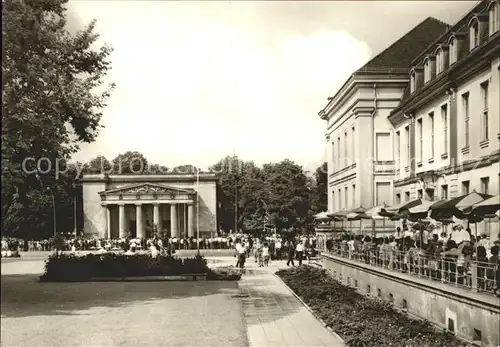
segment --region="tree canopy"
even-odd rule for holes
[[[72,36],[66,29],[66,0],[4,0],[3,5],[3,23],[2,30],[3,42],[2,65],[3,78],[2,101],[2,215],[5,226],[12,232],[34,228],[31,220],[38,215],[32,211],[40,211],[41,215],[47,213],[47,201],[51,201],[47,188],[57,195],[65,184],[58,181],[57,167],[77,151],[79,143],[94,141],[99,132],[102,113],[114,85],[104,86],[104,78],[111,67],[109,57],[113,49],[107,45],[96,48],[96,42],[99,36],[95,31],[95,20],[86,27]],[[65,200],[63,193],[57,199]]]

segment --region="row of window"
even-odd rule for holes
[[[418,164],[422,163],[424,159],[424,134],[425,140],[428,145],[428,155],[429,160],[434,160],[436,153],[436,147],[441,145],[442,156],[448,155],[449,146],[449,125],[448,102],[440,107],[440,122],[436,122],[435,111],[427,113],[427,117],[423,116],[416,120],[416,160]],[[488,108],[489,98],[489,82],[486,81],[480,84],[481,102],[479,113],[480,139],[479,137],[480,144],[489,140],[489,112]],[[461,102],[462,136],[458,137],[462,139],[462,148],[468,149],[470,145],[470,93],[466,92],[461,95]],[[410,147],[411,143],[410,134],[410,127],[409,125],[404,128],[404,142],[406,145],[406,162],[407,167],[411,161],[411,152]],[[401,165],[401,133],[397,130],[395,139],[396,157],[396,162]],[[437,138],[441,138],[442,143],[437,145],[435,139],[435,134],[440,134]],[[427,125],[427,131],[425,131],[425,125]]]
[[[435,191],[431,189],[427,190],[419,189],[417,192],[417,198],[432,201],[436,200],[436,195]],[[480,179],[480,185],[481,189],[480,193],[489,194],[490,192],[489,188],[490,184],[490,177],[484,177]],[[406,191],[404,194],[404,202],[402,199],[401,193],[397,193],[395,197],[395,204],[399,204],[410,201],[411,197],[410,192]],[[439,199],[446,200],[449,198],[448,193],[448,185],[446,184],[441,185],[438,193]],[[471,193],[470,188],[470,181],[468,180],[466,181],[462,181],[461,191],[461,195],[465,195]]]
[[[332,201],[334,206],[333,211],[347,210],[352,209],[360,206],[356,206],[356,186],[354,183],[351,187],[351,203],[349,203],[349,186],[344,186],[343,190],[340,187],[337,192],[333,191],[332,194]],[[342,197],[342,190],[344,193]]]
[[[428,82],[454,64],[459,58],[459,48],[462,38],[456,34],[452,34],[448,41],[448,45],[438,45],[433,55],[427,56],[424,60],[423,68],[424,78],[424,83]],[[469,50],[472,51],[482,44],[481,39],[483,30],[485,30],[484,25],[477,16],[473,16],[469,22]],[[488,9],[489,31],[489,37],[500,31],[500,6],[497,0],[493,0]],[[410,74],[410,89],[411,93],[415,92],[419,84],[416,72],[414,68]]]
[[[347,129],[344,133],[343,140],[339,135],[336,140],[337,141],[333,140],[331,144],[333,160],[332,159],[333,168],[333,172],[340,170],[350,165],[350,163],[354,163],[356,159],[355,154],[355,145],[356,141],[355,136],[355,127],[352,127],[350,133],[350,139]]]
[[[332,203],[333,207],[332,211],[348,210],[360,207],[360,204],[356,197],[356,186],[354,183],[351,187],[347,186],[344,187],[332,192]],[[385,203],[387,205],[391,205],[393,193],[392,192],[392,182],[388,181],[376,181],[375,184],[375,205],[381,205]]]

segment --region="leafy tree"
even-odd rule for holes
[[[239,192],[238,207],[238,219],[239,223],[244,229],[249,231],[262,229],[265,223],[266,207],[266,203],[267,195],[265,189],[265,182],[261,169],[252,162],[248,162],[243,165],[243,168],[241,178],[241,187]]]
[[[173,169],[172,170],[173,173],[182,174],[193,174],[197,173],[198,168],[192,165],[186,164],[188,165],[182,165],[178,166]]]
[[[241,190],[241,179],[244,162],[236,156],[227,156],[208,169],[209,171],[215,173],[218,179],[219,187],[221,195],[220,200],[221,205],[219,209],[219,224],[221,228],[227,231],[231,229],[234,230],[238,230],[238,226],[235,227],[235,221],[236,193]],[[240,199],[240,195],[238,192],[238,200]]]
[[[73,35],[67,33],[65,20],[67,0],[4,0],[3,5],[3,25],[2,30],[3,42],[2,65],[3,80],[2,99],[2,216],[5,233],[29,234],[25,228],[41,229],[41,217],[35,216],[37,207],[33,201],[38,202],[43,210],[47,197],[46,186],[51,188],[61,200],[56,164],[57,159],[68,160],[71,155],[77,151],[79,142],[93,142],[99,133],[102,111],[114,85],[103,86],[103,78],[110,68],[109,54],[113,51],[106,45],[96,49],[95,44],[98,37],[94,30],[96,21],[91,22],[85,29]],[[35,162],[41,158],[50,158],[37,166]],[[26,165],[26,159],[35,158]]]
[[[311,193],[307,185],[308,180],[301,166],[287,159],[279,163],[273,164],[264,164],[263,171],[267,195],[267,209],[271,216],[272,221],[278,229],[301,228],[305,227],[310,221],[310,197]]]
[[[112,171],[112,163],[105,157],[101,155],[100,155],[87,162],[84,166],[83,172],[89,174],[98,174],[111,173]]]
[[[152,175],[159,174],[165,174],[169,173],[169,168],[165,166],[158,164],[150,164],[149,167],[147,174],[154,174]]]
[[[317,213],[327,211],[328,207],[328,181],[327,164],[325,161],[321,166],[317,168],[314,174],[314,179],[313,192],[311,200],[312,208],[312,212]]]
[[[77,231],[81,230],[83,226],[81,218],[82,210],[81,190],[74,183],[77,174],[76,165],[68,165],[68,170],[52,183],[45,189],[40,188],[30,190],[24,198],[16,193],[14,197],[14,203],[10,204],[9,208],[3,220],[3,227],[10,235],[25,239],[41,239],[53,237],[54,232],[54,201],[56,212],[56,229],[58,233],[73,233],[75,224],[75,199],[76,197],[77,217]]]
[[[148,161],[143,154],[137,151],[127,151],[127,152],[120,154],[112,161],[113,169],[113,174],[145,174],[148,170]]]

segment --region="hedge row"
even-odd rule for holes
[[[99,254],[90,254],[83,256],[78,256],[74,254],[67,254],[55,253],[48,258],[45,265],[45,273],[40,277],[40,281],[56,282],[85,281],[93,278],[116,277],[171,276],[193,274],[207,274],[207,279],[227,279],[223,271],[218,270],[214,271],[208,267],[206,259],[202,256],[196,256],[192,258],[179,258],[171,256],[160,256],[153,258],[147,254],[139,254],[131,255],[111,253]],[[232,273],[229,279],[234,280],[239,280]]]

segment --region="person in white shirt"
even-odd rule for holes
[[[275,244],[276,260],[281,260],[281,246],[282,248],[281,240],[278,239]]]
[[[302,265],[303,255],[304,250],[304,246],[302,242],[298,242],[296,248],[296,254],[298,259],[299,265],[299,266]]]
[[[243,243],[237,243],[236,247],[236,251],[238,259],[236,266],[242,269],[244,268],[244,266],[246,258],[246,254],[247,250],[245,244]]]
[[[263,244],[262,251],[263,264],[266,268],[269,264],[270,255],[269,252],[269,247],[267,243],[267,242]]]

